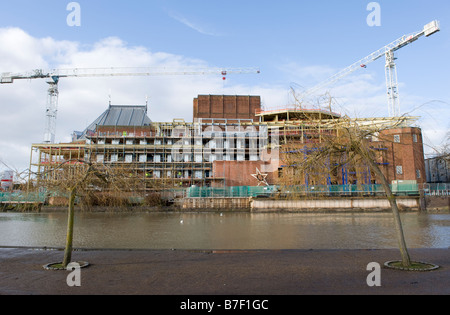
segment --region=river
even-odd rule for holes
[[[375,249],[397,248],[397,242],[391,213],[283,213],[279,214],[259,213],[226,213],[77,213],[75,218],[74,247],[90,249],[185,249],[198,250],[221,249],[226,250],[259,249]],[[64,247],[67,217],[65,213],[0,213],[0,246],[17,247]],[[450,214],[402,213],[402,220],[408,248],[450,248]]]

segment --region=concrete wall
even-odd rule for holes
[[[378,199],[367,198],[363,199],[334,199],[312,200],[273,200],[255,199],[251,201],[251,210],[255,212],[260,211],[310,211],[321,210],[344,211],[378,211],[389,210],[391,209],[388,200],[384,199]],[[409,210],[418,211],[420,208],[420,203],[418,198],[403,198],[397,200],[400,210]]]
[[[266,212],[277,211],[299,212],[306,211],[375,211],[385,211],[391,209],[388,200],[384,199],[367,198],[363,199],[334,199],[312,200],[276,200],[262,199],[240,198],[185,198],[182,203],[182,208],[186,210],[205,210],[228,211],[234,210],[239,211]],[[400,210],[419,211],[420,207],[420,203],[418,198],[399,198],[397,202],[399,206]]]
[[[183,200],[182,207],[184,209],[191,209],[195,210],[196,209],[201,210],[205,209],[222,211],[241,210],[250,210],[250,198],[186,198]]]

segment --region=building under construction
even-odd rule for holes
[[[262,110],[260,96],[199,95],[193,102],[193,122],[176,119],[170,122],[154,122],[148,117],[147,106],[111,106],[82,132],[74,133],[73,143],[53,144],[32,144],[30,169],[37,174],[38,186],[45,185],[45,180],[51,178],[53,169],[64,162],[76,168],[83,160],[116,168],[123,168],[142,180],[141,191],[197,187],[222,187],[278,185],[279,179],[289,168],[285,157],[289,155],[288,144],[294,141],[306,148],[313,148],[321,143],[324,136],[333,133],[343,118],[340,114],[321,109],[306,110],[294,107],[275,110]],[[377,161],[389,181],[415,181],[420,184],[426,181],[421,128],[414,127],[417,117],[402,117],[400,124],[398,118],[385,118],[356,118],[351,121],[374,133],[371,139],[373,148],[377,153]],[[324,175],[322,180],[313,184],[305,178],[304,184],[328,185],[379,184],[378,180],[370,169],[358,170],[353,165],[340,165],[339,169]]]

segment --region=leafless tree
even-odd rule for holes
[[[142,190],[145,185],[142,175],[132,165],[116,166],[114,167],[103,164],[96,164],[82,160],[67,160],[42,174],[38,174],[41,178],[41,185],[45,186],[47,190],[62,196],[67,196],[68,213],[67,232],[64,256],[62,267],[66,268],[71,261],[73,249],[74,216],[75,212],[76,198],[81,197],[80,204],[86,207],[90,207],[94,205],[101,205],[109,207],[122,207],[127,205],[130,197],[135,197],[142,193]]]
[[[282,160],[285,168],[280,178],[280,184],[292,192],[292,186],[297,187],[307,181],[312,185],[323,183],[326,177],[331,178],[342,165],[347,165],[355,170],[355,174],[361,173],[357,169],[368,169],[375,174],[384,189],[384,193],[390,204],[392,210],[403,266],[411,266],[411,261],[406,244],[396,197],[393,193],[385,174],[377,163],[378,157],[373,147],[372,139],[380,136],[383,129],[388,127],[361,126],[356,120],[345,117],[338,118],[325,121],[315,120],[303,121],[309,138],[305,142],[304,133],[300,136],[294,132],[294,136],[284,144]],[[391,122],[389,129],[404,124],[404,117],[400,117],[395,121]]]

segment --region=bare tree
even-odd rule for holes
[[[65,269],[71,263],[73,248],[74,221],[75,207],[75,203],[78,191],[84,191],[96,180],[106,181],[104,175],[92,164],[83,160],[68,160],[58,165],[54,168],[49,170],[43,174],[39,174],[45,181],[46,188],[63,195],[68,194],[68,214],[67,229],[64,256],[61,267]]]
[[[113,166],[102,164],[96,164],[80,160],[67,160],[42,174],[38,174],[41,178],[41,184],[57,195],[67,196],[68,213],[67,230],[64,257],[61,267],[65,268],[71,263],[73,248],[74,220],[76,200],[80,196],[80,204],[88,208],[94,205],[102,205],[108,207],[122,207],[127,205],[131,197],[136,197],[145,192],[145,181],[149,181],[133,165]]]
[[[282,161],[285,167],[279,183],[287,189],[293,190],[290,186],[305,185],[331,184],[332,178],[338,176],[337,171],[343,164],[353,168],[355,176],[363,172],[357,170],[367,170],[373,173],[379,181],[384,189],[384,193],[389,202],[393,215],[403,267],[411,266],[411,259],[406,244],[403,229],[396,198],[392,191],[385,174],[378,164],[378,157],[372,141],[375,137],[379,138],[384,127],[361,125],[356,120],[345,117],[325,121],[312,119],[303,121],[302,134],[296,133],[284,145]],[[389,128],[394,128],[402,125],[405,121],[405,117],[400,117],[395,121],[390,122]]]

